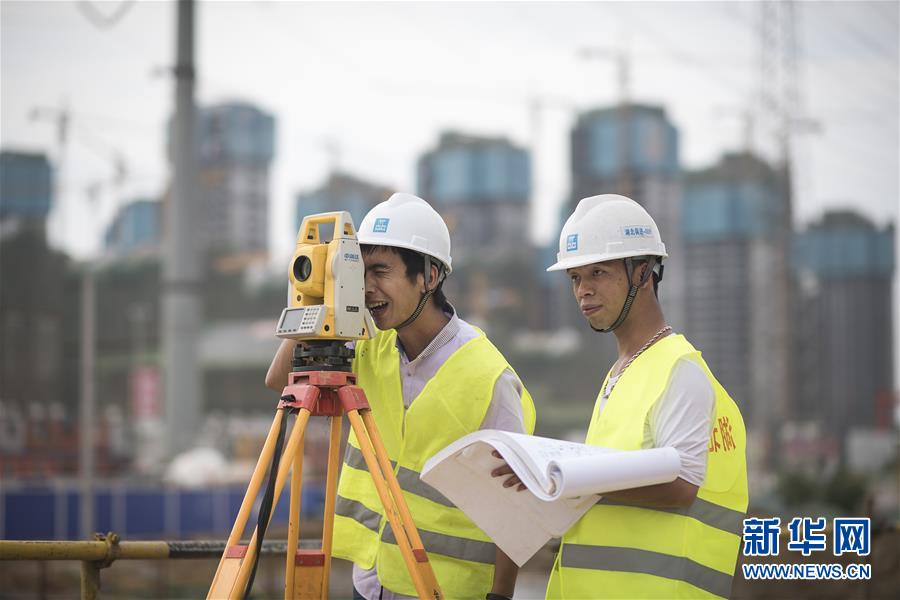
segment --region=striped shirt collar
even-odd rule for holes
[[[460,320],[453,306],[448,304],[450,308],[450,312],[444,311],[449,318],[448,322],[414,360],[410,361],[406,355],[401,343],[398,335],[396,338],[396,344],[400,354],[401,365],[407,365],[415,366],[433,354],[453,339],[460,332]]]

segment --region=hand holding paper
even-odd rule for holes
[[[481,430],[458,440],[433,456],[424,466],[420,478],[439,491],[463,511],[520,567],[552,537],[559,537],[575,523],[604,493],[667,482],[676,479],[681,461],[673,448],[621,451],[552,439],[493,430]],[[529,491],[516,492],[518,486],[502,487],[508,477],[493,478],[490,473],[502,465],[502,461],[491,454],[495,449]]]

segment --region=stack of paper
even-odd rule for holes
[[[421,479],[439,491],[463,511],[520,567],[551,538],[562,536],[604,493],[668,482],[676,478],[680,468],[678,452],[671,448],[623,451],[495,430],[482,430],[461,438],[429,459],[422,470]],[[508,464],[528,489],[518,493],[517,486],[503,489],[502,484],[509,476],[494,478],[490,473],[504,462]],[[491,455],[496,448],[504,461]]]

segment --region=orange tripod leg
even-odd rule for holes
[[[308,410],[300,408],[298,412],[297,418],[282,456],[277,475],[274,491],[274,499],[270,513],[266,518],[270,520],[285,483],[286,476],[292,465],[292,458],[297,451],[303,438],[310,414]],[[256,555],[256,547],[258,531],[255,529],[246,549],[246,553],[240,566],[235,584],[229,596],[233,600],[241,598],[247,585]]]
[[[207,597],[209,599],[228,597],[241,562],[233,549],[237,546],[245,528],[254,502],[258,494],[268,466],[271,462],[281,421],[284,417],[284,410],[277,410],[276,414],[260,455],[227,542]]]
[[[227,598],[232,599],[242,598],[250,577],[256,555],[257,531],[255,528],[247,547],[230,543],[227,547],[218,571],[208,594],[209,599]],[[301,408],[289,437],[280,462],[274,489],[274,500],[270,511],[266,518],[270,520],[285,482],[286,476],[292,465],[293,459],[303,439],[310,412]],[[246,522],[245,516],[243,525],[236,521],[233,533],[238,539]],[[274,448],[261,456],[261,461],[267,453],[270,458],[274,453]],[[255,495],[250,496],[251,502]],[[280,419],[275,422],[280,425]]]
[[[301,550],[297,552],[288,550],[287,576],[285,590],[285,599],[324,600],[328,598],[334,511],[340,455],[341,417],[331,417],[331,421],[325,504],[323,519],[322,546],[320,550]]]
[[[285,577],[285,600],[292,598],[288,591],[294,589],[294,578],[295,574],[294,565],[300,534],[300,516],[302,492],[303,452],[303,443],[301,442],[297,453],[293,459],[290,500],[289,527],[287,545]]]
[[[354,432],[390,524],[394,532],[400,550],[418,595],[423,600],[433,599],[437,600],[443,597],[432,570],[426,553],[420,542],[414,551],[407,534],[408,530],[415,530],[415,526],[411,519],[407,522],[402,517],[404,510],[397,507],[404,506],[406,516],[410,515],[383,446],[379,442],[380,452],[373,449],[372,438],[381,440],[372,420],[370,432],[359,411],[354,409],[346,412]],[[397,492],[396,496],[392,496],[392,490]],[[386,462],[388,469],[381,467]],[[389,485],[386,481],[393,481],[393,485]]]
[[[374,418],[370,410],[365,410],[360,413],[379,461],[382,471],[392,475],[386,479],[393,497],[397,499],[397,505],[404,528],[404,532],[408,537],[412,552],[416,559],[418,568],[422,571],[422,577],[427,586],[433,588],[429,598],[438,598],[441,594],[437,581],[418,531],[408,507],[403,496],[402,491],[391,467],[386,449],[378,433]],[[439,596],[433,595],[436,590]]]
[[[322,550],[325,557],[324,579],[326,583],[330,580],[330,568],[337,487],[341,456],[340,451],[342,428],[342,417],[331,417],[331,424],[326,485],[326,499],[322,539]],[[322,596],[322,600],[327,600],[327,587],[324,587]]]

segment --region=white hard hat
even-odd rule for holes
[[[365,215],[358,229],[358,240],[360,244],[398,247],[413,250],[432,257],[444,264],[448,275],[451,271],[450,238],[448,229],[442,218],[425,200],[408,193],[395,193],[387,200],[378,204]]]
[[[667,257],[666,251],[655,222],[643,207],[633,200],[621,195],[605,194],[582,199],[563,227],[560,237],[557,262],[546,271],[557,271],[615,259],[651,255]]]

